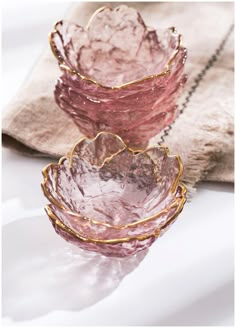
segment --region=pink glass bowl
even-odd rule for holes
[[[50,42],[52,50],[58,61],[63,74],[58,80],[55,89],[55,99],[59,106],[72,117],[82,133],[93,138],[101,129],[119,134],[128,144],[135,145],[146,144],[150,138],[158,133],[175,119],[177,112],[176,102],[186,81],[186,77],[183,73],[186,56],[186,50],[182,45],[181,35],[177,33],[176,28],[170,28],[163,31],[157,31],[146,26],[138,12],[134,9],[123,5],[113,9],[105,7],[95,12],[86,28],[66,21],[60,21],[55,25],[55,29],[50,36]]]
[[[173,223],[183,207],[186,200],[186,189],[179,181],[183,168],[179,156],[170,156],[167,147],[152,147],[142,151],[135,151],[129,148],[120,137],[111,133],[101,132],[94,139],[82,138],[74,147],[68,156],[61,158],[58,164],[50,164],[43,169],[44,180],[42,186],[45,195],[51,203],[45,209],[56,231],[60,236],[84,249],[95,251],[107,256],[122,257],[134,254],[150,246]]]

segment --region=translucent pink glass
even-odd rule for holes
[[[182,47],[181,37],[173,27],[163,31],[157,31],[146,26],[140,15],[135,9],[124,6],[120,6],[114,9],[103,8],[94,15],[86,28],[77,25],[66,21],[58,22],[55,26],[55,31],[51,33],[50,41],[52,49],[64,74],[58,79],[55,89],[55,99],[59,106],[72,117],[82,133],[92,138],[99,132],[103,130],[118,133],[129,145],[145,145],[151,137],[158,133],[175,119],[177,112],[176,100],[179,96],[186,81],[186,77],[183,73],[184,65],[186,58],[186,49]]]
[[[121,138],[113,134],[104,132],[97,135],[95,139],[82,139],[73,149],[69,156],[62,158],[58,164],[50,164],[43,170],[44,180],[42,185],[45,195],[50,202],[46,209],[55,229],[63,238],[74,243],[83,248],[99,252],[105,255],[121,257],[133,254],[140,250],[150,246],[161,233],[172,224],[185,203],[185,188],[178,182],[182,172],[182,165],[179,156],[170,156],[167,149],[163,147],[153,147],[143,151],[135,152],[128,148]]]

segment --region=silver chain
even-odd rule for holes
[[[234,28],[234,24],[232,24],[229,29],[227,33],[214,53],[210,58],[205,66],[200,72],[194,80],[194,81],[184,101],[181,106],[178,116],[172,124],[167,126],[163,131],[161,137],[160,135],[160,140],[157,145],[162,145],[165,141],[165,139],[169,134],[172,128],[172,126],[178,118],[184,111],[190,101],[191,98],[209,69],[211,68],[218,59],[221,53],[222,52],[227,41]]]

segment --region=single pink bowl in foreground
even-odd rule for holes
[[[46,206],[46,211],[57,233],[63,238],[84,249],[97,252],[107,256],[118,257],[125,257],[147,248],[170,227],[182,210],[186,200],[186,189],[179,181],[183,168],[179,156],[170,156],[167,147],[152,147],[142,151],[135,151],[129,148],[119,136],[105,132],[101,132],[94,139],[82,138],[74,147],[68,156],[61,158],[58,164],[50,164],[43,169],[44,180],[42,186],[45,195],[51,203]]]

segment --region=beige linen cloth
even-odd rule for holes
[[[234,130],[233,121],[233,92],[234,76],[233,71],[234,47],[233,32],[228,35],[226,42],[223,42],[234,20],[233,13],[233,3],[166,3],[160,2],[146,3],[126,3],[127,5],[135,7],[141,14],[147,25],[154,27],[164,28],[174,26],[183,34],[183,44],[188,48],[188,58],[186,64],[186,72],[188,76],[188,81],[184,92],[179,102],[180,109],[184,108],[183,112],[177,119],[164,139],[164,144],[168,146],[173,154],[180,154],[184,164],[184,173],[183,180],[191,191],[197,181],[204,180],[233,182],[233,165],[234,151],[233,134]],[[4,115],[2,124],[3,136],[3,145],[33,156],[40,156],[59,157],[65,154],[82,135],[70,117],[59,108],[54,101],[53,93],[55,81],[61,74],[56,61],[48,47],[45,53],[36,65],[30,76],[9,105]],[[98,8],[105,5],[114,7],[123,3],[81,3],[73,6],[66,18],[81,25],[85,26],[93,12]],[[150,144],[159,143],[162,133],[150,140]],[[63,18],[58,16],[58,20]]]

